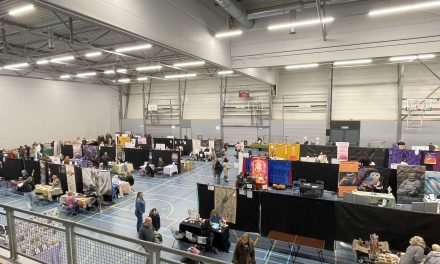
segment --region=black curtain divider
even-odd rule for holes
[[[389,169],[390,171],[388,181],[388,187],[389,185],[392,189],[392,193],[397,200],[397,170],[395,169]],[[386,192],[387,192],[387,190],[383,190]],[[386,186],[385,189],[387,188]]]
[[[82,171],[81,167],[77,166],[74,167],[75,176],[76,192],[79,193],[83,193],[83,186]]]
[[[330,163],[331,158],[336,158],[337,156],[337,147],[332,145],[331,146],[321,145],[300,145],[300,157],[308,157],[306,156],[313,157],[317,157],[321,152],[326,155]]]
[[[41,178],[40,176],[41,172],[40,169],[40,165],[39,161],[27,160],[24,161],[24,166],[26,170],[30,176],[33,176],[34,182],[35,183],[39,183],[41,182]]]
[[[137,169],[144,164],[144,162],[149,160],[149,150],[147,149],[126,148],[125,148],[124,150],[125,154],[125,161],[128,162],[132,163],[134,168]]]
[[[201,218],[205,219],[210,217],[210,213],[214,208],[214,191],[212,191],[208,190],[208,185],[199,183],[197,183],[198,197],[198,201],[199,209],[198,207],[199,213]]]
[[[162,158],[165,164],[165,165],[172,164],[172,154],[175,153],[178,155],[178,159],[176,164],[178,168],[178,172],[180,173],[180,159],[181,159],[179,151],[163,150],[151,150],[152,157],[152,161],[155,166],[157,166],[159,158],[160,157]]]
[[[338,188],[338,184],[339,164],[317,163],[306,162],[296,161],[292,161],[292,177],[294,181],[298,181],[298,179],[305,179],[309,183],[314,183],[318,180],[324,181],[324,189],[329,191],[336,192]]]
[[[148,149],[148,145],[146,144],[138,144],[138,147],[144,149]]]
[[[381,241],[388,241],[392,250],[393,249],[404,252],[408,246],[410,238],[415,235],[422,236],[429,246],[437,242],[440,237],[440,230],[437,225],[440,221],[440,214],[431,214],[385,208],[340,202],[336,202],[335,210],[336,212],[336,220],[337,236],[335,240],[350,242],[354,239],[361,238],[365,240],[368,239],[370,234],[374,233],[378,234]]]
[[[69,158],[73,158],[73,145],[61,145],[61,153],[64,157],[69,156]]]
[[[21,172],[24,168],[23,160],[21,159],[16,159],[6,158],[5,162],[3,162],[3,177],[7,180],[17,180],[20,176],[21,178]]]
[[[154,146],[156,149],[156,144],[165,144],[165,147],[169,149],[173,149],[174,148],[173,143],[173,138],[153,138]]]
[[[116,148],[114,147],[105,146],[101,146],[99,149],[99,158],[101,158],[106,151],[107,153],[107,154],[110,160],[112,161],[116,160]]]
[[[174,139],[174,145],[177,150],[177,147],[182,146],[183,148],[183,155],[185,156],[189,156],[193,150],[192,144],[192,140],[190,139]]]

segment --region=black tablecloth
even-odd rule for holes
[[[298,179],[305,179],[309,183],[314,183],[318,180],[324,181],[324,189],[330,191],[337,192],[338,185],[339,164],[317,163],[306,162],[296,161],[292,161],[292,177],[294,181],[298,181]]]
[[[230,234],[229,233],[229,228],[224,228],[220,230],[217,230],[213,229],[214,233],[214,237],[213,246],[214,247],[222,251],[228,252],[229,250],[230,245],[229,238]],[[187,231],[199,236],[201,235],[201,225],[198,223],[191,223],[182,221],[179,226],[179,231],[181,232],[185,232]]]

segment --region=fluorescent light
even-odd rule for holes
[[[191,74],[183,74],[169,75],[165,75],[164,78],[167,79],[173,79],[186,78],[195,77],[198,75],[194,73],[189,73]]]
[[[242,35],[243,31],[241,30],[231,30],[233,31],[220,32],[216,34],[215,35],[216,38],[222,38],[238,36]]]
[[[17,8],[15,8],[9,11],[8,14],[12,16],[17,16],[30,11],[34,9],[34,5],[33,4],[29,4],[29,5],[22,6]]]
[[[13,69],[11,70],[24,67],[28,67],[29,65],[29,63],[25,62],[26,63],[21,63],[6,65],[2,68],[7,69]]]
[[[101,54],[103,53],[98,51],[96,52],[90,52],[85,54],[86,57],[95,57],[103,55]]]
[[[70,61],[75,59],[74,56],[63,56],[65,57],[61,57],[53,58],[49,61],[55,63],[61,62]]]
[[[338,61],[333,63],[334,66],[341,66],[350,65],[365,64],[372,63],[372,59],[362,59],[360,60],[354,60],[342,61]]]
[[[319,66],[319,64],[317,63],[312,63],[314,64],[309,64],[293,65],[289,65],[284,68],[286,69],[298,69],[315,68]]]
[[[67,74],[66,75],[62,75],[61,74],[60,79],[67,79],[71,78],[71,75]]]
[[[78,77],[82,78],[81,77],[95,76],[96,74],[96,72],[86,72],[82,73],[79,73],[75,76]]]
[[[226,75],[233,74],[233,70],[226,70],[224,71],[220,71],[219,70],[218,75]]]
[[[41,65],[48,64],[49,62],[49,60],[45,59],[41,60],[36,61],[36,64]]]
[[[125,83],[131,82],[130,81],[130,79],[126,78],[124,79],[119,79],[118,82]]]
[[[184,67],[197,66],[204,65],[205,63],[205,61],[194,61],[190,62],[186,62],[178,63],[173,64],[174,67]]]
[[[431,59],[436,57],[436,55],[434,54],[423,54],[419,55],[415,55],[403,56],[392,57],[388,60],[392,62],[403,61],[412,61],[418,59],[422,60],[427,59]]]
[[[110,75],[111,74],[115,74],[115,71],[113,70],[106,70],[105,69],[104,74]]]
[[[268,28],[268,30],[277,30],[304,26],[317,25],[321,23],[321,20],[319,19],[311,19],[313,20],[308,20],[296,22],[280,24],[270,25]],[[332,17],[327,17],[322,20],[323,23],[329,23],[334,21],[334,18]]]
[[[149,79],[146,77],[138,77],[137,80],[140,81],[144,81]]]
[[[417,11],[423,9],[433,8],[440,7],[440,1],[429,1],[431,2],[426,2],[414,4],[398,6],[396,7],[388,8],[373,10],[368,13],[369,16],[373,16],[386,15],[400,13],[410,11]]]
[[[116,72],[119,73],[127,73],[127,69],[117,69]]]
[[[116,52],[121,52],[134,51],[138,50],[147,49],[151,48],[153,46],[150,44],[142,44],[144,45],[131,46],[127,47],[123,47],[115,49]]]
[[[420,60],[427,59],[432,59],[436,57],[436,55],[434,54],[420,54],[422,55],[418,55],[418,59],[422,59]]]
[[[162,66],[160,65],[157,65],[153,66],[145,66],[136,68],[137,71],[148,71],[161,70]]]

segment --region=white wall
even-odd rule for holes
[[[44,143],[54,140],[74,140],[77,136],[84,137],[95,137],[100,134],[117,131],[119,126],[118,107],[118,92],[108,86],[100,85],[36,79],[0,76],[0,103],[2,115],[2,124],[0,128],[0,148],[7,148],[17,147],[26,144],[30,144],[35,141]]]

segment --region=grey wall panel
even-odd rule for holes
[[[402,131],[402,140],[411,146],[415,145],[419,146],[420,145],[426,145],[430,143],[436,144],[436,145],[440,144],[440,138],[439,134],[440,128],[440,121],[426,121],[421,128],[411,128],[407,129],[404,124]]]
[[[142,119],[123,119],[122,121],[122,125],[123,131],[130,131],[135,134],[143,135],[144,134],[143,121]]]
[[[304,138],[307,137],[309,141],[315,140],[316,137],[319,137],[321,145],[327,143],[323,141],[325,141],[326,121],[324,120],[285,120],[284,125],[284,135],[287,136],[287,141],[292,143],[294,142],[298,142],[302,143]]]
[[[192,126],[191,130],[192,136],[193,138],[197,138],[198,135],[202,135],[204,140],[205,139],[210,139],[219,138],[221,137],[220,128],[220,121],[218,120],[192,120]]]
[[[380,121],[364,120],[366,121],[361,121],[360,146],[365,148],[372,141],[385,141],[385,147],[389,147],[396,141],[397,127],[397,121]]]

